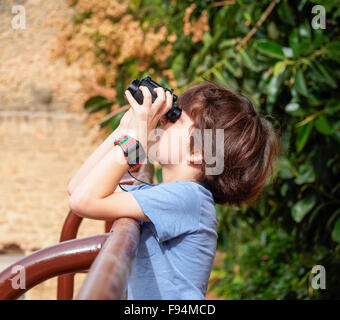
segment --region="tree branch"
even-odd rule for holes
[[[263,23],[267,18],[274,8],[276,6],[277,2],[274,0],[273,0],[267,8],[261,17],[250,31],[241,41],[238,45],[237,44],[236,50],[240,50],[242,46],[244,46],[247,42],[255,33],[258,29]]]

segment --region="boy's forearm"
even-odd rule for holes
[[[113,147],[113,143],[120,135],[120,131],[119,127],[115,130],[114,130],[90,156],[83,164],[74,175],[69,183],[67,189],[70,196],[84,179],[90,172],[99,162]]]
[[[93,200],[102,199],[112,194],[117,187],[119,182],[124,174],[126,173],[129,168],[122,150],[119,146],[111,147],[111,149],[97,164],[91,171],[86,178],[75,190],[70,197],[69,202],[71,208],[75,208],[80,205],[85,206]]]

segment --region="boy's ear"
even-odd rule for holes
[[[191,164],[202,164],[203,158],[202,153],[198,151],[195,151],[197,152],[187,154],[186,157],[186,161],[190,163]]]

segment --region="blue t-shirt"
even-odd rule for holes
[[[191,299],[204,300],[216,250],[217,238],[216,228],[217,224],[215,205],[211,192],[200,184],[192,181],[178,180],[172,182],[149,185],[145,184],[137,185],[124,185],[123,188],[130,192],[135,198],[150,222],[138,221],[141,226],[140,242],[130,270],[127,287],[128,293],[128,300],[138,299],[143,300],[153,299],[158,300],[176,300]]]

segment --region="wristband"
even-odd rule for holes
[[[135,139],[128,135],[125,135],[120,138],[114,141],[114,146],[119,145],[122,149],[128,165],[129,165],[131,169],[135,169],[139,167],[143,162],[146,157],[145,151],[141,145],[138,140]]]

